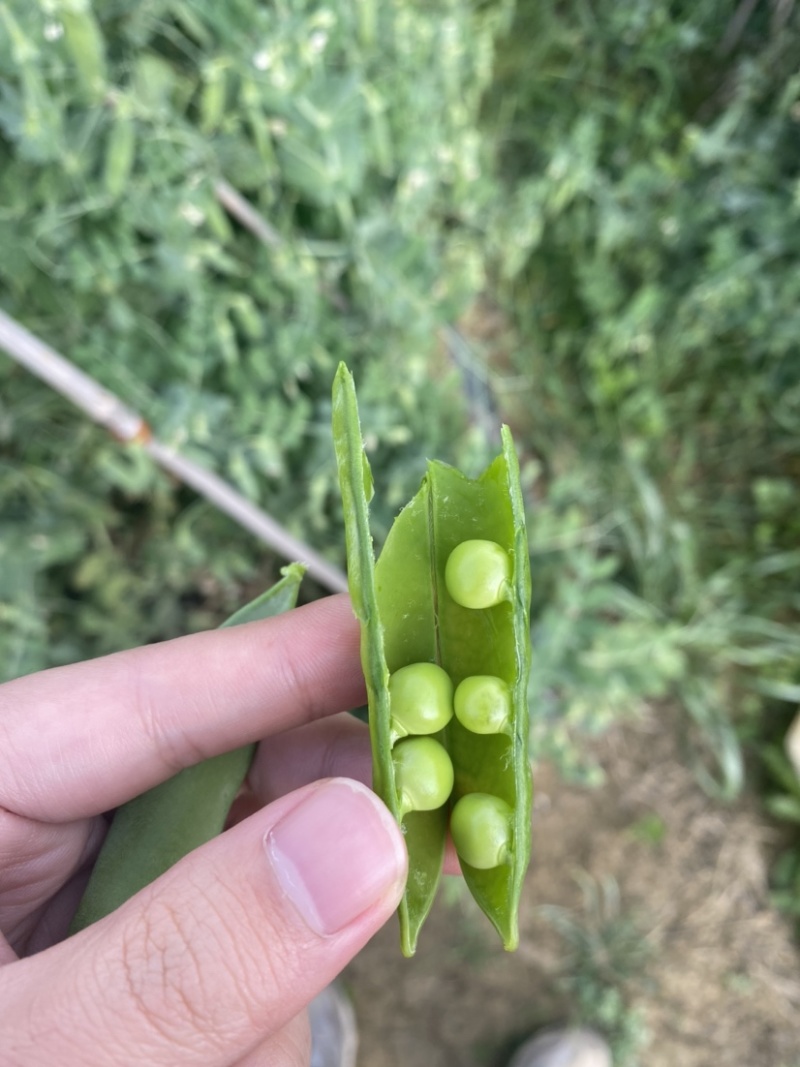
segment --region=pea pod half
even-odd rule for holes
[[[443,463],[430,462],[420,490],[395,520],[377,563],[374,558],[367,505],[373,494],[372,476],[362,443],[354,382],[343,363],[336,374],[333,392],[333,432],[345,517],[349,583],[354,610],[362,625],[362,662],[368,689],[374,787],[404,829],[409,856],[409,879],[399,911],[403,954],[414,954],[419,931],[432,905],[440,876],[451,811],[461,798],[473,794],[489,797],[460,807],[456,840],[464,842],[461,863],[467,886],[510,950],[518,944],[518,906],[530,852],[531,777],[528,756],[527,682],[530,662],[529,602],[530,590],[529,558],[518,465],[509,430],[502,427],[502,452],[476,481]],[[467,678],[470,712],[453,715],[444,708],[438,732],[420,727],[426,738],[441,745],[452,766],[453,785],[446,802],[433,810],[409,810],[408,724],[416,720],[405,708],[393,714],[392,690],[414,688],[390,684],[395,673],[417,664],[435,664],[446,673],[456,692]],[[433,699],[444,701],[448,688],[438,684]],[[436,796],[434,788],[421,788],[422,796]],[[397,767],[402,768],[403,788],[398,788]],[[425,721],[437,722],[426,710]]]
[[[256,746],[248,745],[186,768],[174,776],[121,806],[116,812],[70,928],[70,933],[75,933],[108,914],[162,874],[185,855],[221,832],[232,803],[249,769]],[[294,563],[282,568],[282,578],[272,587],[228,618],[221,626],[228,627],[273,617],[294,608],[305,571],[304,564]]]

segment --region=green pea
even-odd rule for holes
[[[396,787],[400,803],[400,809],[402,813],[432,811],[440,808],[446,803],[452,791],[454,780],[453,766],[449,756],[442,744],[430,737],[416,737],[405,739],[397,743],[392,754]]]
[[[435,663],[415,663],[399,669],[390,676],[389,685],[392,730],[395,737],[400,738],[409,734],[424,735],[436,733],[443,729],[453,716],[453,684],[447,673]]]
[[[499,797],[483,793],[470,793],[460,798],[452,809],[450,826],[453,842],[460,859],[472,867],[481,870],[493,869],[507,862],[512,838],[513,813],[509,805]]]
[[[512,711],[511,693],[508,685],[503,679],[489,675],[473,675],[463,680],[456,689],[454,696],[455,715],[465,728],[477,734],[486,735],[502,733],[508,729]]]
[[[505,799],[511,812],[508,861],[483,870],[464,862],[463,871],[467,887],[510,951],[518,944],[518,911],[530,849],[531,778],[527,747],[528,731],[527,683],[530,657],[530,590],[529,553],[517,459],[508,427],[501,429],[502,451],[478,478],[471,479],[446,464],[430,461],[417,494],[399,512],[376,561],[368,512],[375,485],[364,448],[353,379],[346,367],[340,364],[333,388],[333,431],[345,523],[349,587],[354,610],[362,626],[361,655],[368,693],[374,788],[403,828],[409,859],[409,875],[399,909],[402,953],[412,955],[439,885],[448,831],[448,805],[410,812],[406,768],[396,761],[406,746],[426,741],[443,745],[453,767],[453,797],[482,793]],[[485,734],[465,727],[455,715],[437,735],[397,740],[392,680],[406,667],[433,663],[453,679],[490,676],[508,687],[509,700],[503,732]],[[448,592],[448,569],[468,590]],[[460,575],[459,559],[466,560],[466,578]],[[477,570],[482,590],[472,588]],[[474,714],[475,721],[485,722],[487,713]],[[419,788],[419,777],[410,776],[414,789]]]
[[[511,565],[508,553],[498,544],[490,540],[471,539],[462,542],[455,547],[446,562],[445,581],[448,592],[459,605],[472,609],[485,609],[499,604],[509,597],[510,589]]]

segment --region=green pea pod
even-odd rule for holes
[[[107,915],[162,874],[184,856],[221,832],[231,805],[249,769],[256,745],[250,745],[215,757],[188,768],[120,807],[116,812],[69,931],[74,933]],[[278,615],[294,607],[305,570],[304,565],[293,563],[282,569],[282,580],[223,622],[222,627],[243,624]]]
[[[113,198],[117,199],[126,192],[128,183],[135,160],[136,152],[136,126],[132,119],[120,116],[114,123],[109,134],[104,162],[103,181],[106,192]]]
[[[107,68],[105,46],[105,39],[88,0],[62,0],[57,11],[64,30],[64,39],[85,95],[92,102],[100,101],[105,91],[107,80]]]
[[[227,92],[227,74],[225,66],[218,63],[211,63],[205,72],[203,89],[200,100],[200,129],[203,134],[210,134],[217,131],[224,118]]]
[[[413,955],[419,932],[433,902],[442,868],[450,808],[466,794],[487,794],[504,802],[496,807],[509,812],[506,840],[492,843],[495,857],[482,868],[462,861],[463,874],[470,891],[510,951],[518,945],[518,906],[530,853],[531,781],[528,748],[527,682],[530,662],[530,581],[528,547],[518,466],[509,430],[502,427],[502,452],[479,478],[473,481],[448,465],[431,461],[419,491],[395,520],[376,564],[373,553],[368,506],[373,493],[372,475],[363,449],[354,382],[343,363],[335,378],[333,394],[333,432],[344,510],[350,592],[354,608],[362,626],[362,662],[368,689],[374,787],[403,828],[409,855],[409,879],[399,911],[402,953]],[[389,679],[397,670],[414,663],[435,663],[446,671],[454,686],[475,675],[500,679],[493,689],[510,695],[510,708],[499,719],[498,733],[477,733],[453,717],[435,737],[445,748],[453,764],[454,784],[449,802],[437,810],[408,812],[396,782],[393,746],[405,744],[392,729]],[[491,551],[508,563],[490,607],[463,607],[448,588],[448,560],[466,542],[491,543]],[[470,855],[475,855],[475,831],[469,838]]]

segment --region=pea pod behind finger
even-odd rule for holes
[[[440,876],[451,808],[462,798],[475,793],[491,798],[481,806],[469,803],[460,807],[459,838],[468,843],[461,858],[467,886],[511,950],[518,942],[517,911],[530,849],[531,778],[527,753],[530,583],[527,542],[517,463],[509,432],[503,429],[503,452],[476,481],[441,463],[431,462],[418,493],[396,518],[376,564],[373,554],[368,511],[373,479],[362,447],[354,384],[343,364],[334,383],[333,428],[345,514],[349,579],[354,608],[362,624],[362,659],[369,695],[374,787],[403,828],[409,854],[409,879],[400,909],[401,945],[406,956],[414,952],[419,931],[431,907]],[[449,760],[432,760],[438,782],[409,789],[410,762],[402,760],[402,789],[398,785],[398,756],[408,755],[408,734],[415,731],[443,749]],[[421,698],[418,716],[391,702],[425,684],[429,676],[434,692]],[[409,813],[409,796],[436,797],[451,764],[453,786],[445,803],[432,809],[426,798]],[[488,823],[484,811],[491,810],[493,844],[485,854],[478,845]]]
[[[255,745],[247,745],[188,767],[119,807],[116,812],[70,927],[72,934],[104,917],[162,874],[181,858],[222,831],[230,807],[247,773],[255,751]],[[265,592],[236,612],[223,623],[222,627],[236,626],[276,616],[295,607],[305,568],[304,564],[292,563],[281,569],[282,578]]]

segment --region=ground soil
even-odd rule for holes
[[[800,954],[788,923],[768,906],[767,873],[776,833],[748,798],[727,807],[708,799],[682,761],[677,717],[661,710],[608,736],[597,747],[608,781],[601,789],[587,791],[565,786],[549,767],[538,768],[534,824],[534,853],[521,912],[522,942],[517,954],[504,954],[491,929],[469,900],[445,884],[412,961],[400,957],[396,923],[391,922],[350,967],[344,976],[356,1007],[360,1032],[359,1067],[500,1067],[523,1036],[544,1024],[566,1018],[576,1003],[560,984],[569,974],[566,944],[555,930],[548,909],[556,905],[590,931],[599,925],[590,900],[601,900],[608,920],[616,905],[620,916],[636,923],[648,960],[623,982],[629,1009],[640,1012],[649,1037],[636,1062],[649,1067],[800,1067]],[[635,957],[622,949],[622,968]]]

